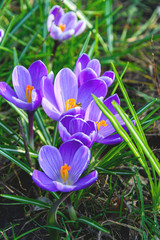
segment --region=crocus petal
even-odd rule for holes
[[[113,106],[112,103],[112,101],[114,101],[118,103],[119,106],[120,104],[120,100],[117,94],[115,94],[107,98],[104,102],[105,105],[114,115],[118,113],[117,112]]]
[[[63,33],[59,27],[57,27],[53,22],[50,32],[50,36],[55,40],[61,41],[63,36]]]
[[[86,121],[91,120],[95,122],[98,122],[102,114],[101,110],[99,108],[93,99],[90,104],[88,106],[85,113],[85,119]],[[98,99],[100,99],[102,102],[103,98],[102,97]]]
[[[34,86],[34,88],[39,89],[40,81],[41,81],[43,76],[47,76],[48,74],[47,69],[45,65],[42,61],[38,60],[38,61],[33,62],[30,66],[28,70],[30,74],[32,81],[32,86]]]
[[[73,35],[77,36],[81,34],[85,29],[86,28],[86,24],[83,20],[79,20],[76,25],[75,28],[75,34]]]
[[[91,155],[89,148],[83,145],[82,146],[78,148],[78,149],[75,153],[73,158],[70,158],[70,162],[69,160],[68,165],[70,165],[70,169],[68,181],[69,181],[73,184],[76,183],[79,178],[85,170],[87,167],[89,163]]]
[[[84,145],[80,142],[81,141],[74,139],[70,139],[72,140],[69,140],[61,145],[59,149],[60,152],[63,160],[63,166],[66,163],[68,166],[72,160],[73,159],[75,154],[80,147]]]
[[[39,90],[35,89],[33,89],[32,94],[32,111],[36,110],[41,104],[42,100],[42,98],[40,94]]]
[[[92,146],[92,142],[90,137],[84,133],[82,132],[78,132],[76,133],[70,136],[72,137],[69,138],[73,139],[77,139],[83,143],[83,144],[89,148]]]
[[[78,89],[78,85],[76,76],[75,75],[71,70],[67,68],[63,68],[63,69],[59,71],[55,79],[54,88],[55,95],[57,102],[59,108],[61,112],[64,112],[65,110],[66,101],[69,99],[73,99],[77,100]]]
[[[61,115],[61,114],[57,108],[49,101],[45,98],[43,96],[42,101],[42,106],[45,112],[48,116],[54,120],[58,121]]]
[[[27,101],[26,96],[26,89],[27,85],[32,85],[32,82],[31,77],[29,72],[25,67],[21,66],[16,66],[13,71],[12,76],[12,80],[15,91],[19,99],[21,99],[23,101]]]
[[[98,121],[104,120],[105,120],[105,121],[107,125],[106,127],[102,126],[100,128],[98,131],[98,136],[101,135],[99,136],[103,136],[103,138],[104,138],[110,135],[115,132],[116,132],[115,128],[113,126],[109,120],[108,120],[104,114],[102,114],[100,120]],[[121,115],[116,114],[115,117],[121,126],[122,124],[123,126],[124,122],[120,116]]]
[[[121,138],[119,134],[113,134],[115,135],[111,135],[105,138],[98,138],[97,137],[96,142],[108,145],[112,145],[121,143],[123,140],[122,136]]]
[[[32,111],[36,109],[33,109],[33,107],[32,103],[30,103],[23,101],[16,97],[13,97],[13,101],[10,101],[19,108],[20,108],[26,111]]]
[[[53,78],[53,74],[51,72],[47,77],[43,77],[40,85],[40,90],[41,96],[47,99],[51,104],[55,106],[56,109],[58,109],[58,107],[55,96],[54,92],[53,81],[52,82]]]
[[[57,148],[56,148],[52,146],[46,145],[41,148],[39,154],[39,162],[40,166],[44,172],[49,178],[53,180],[53,181],[58,180],[61,178],[60,175],[60,170],[63,163],[61,156]]]
[[[104,81],[95,79],[93,80],[88,81],[79,88],[78,98],[77,101],[81,103],[83,109],[86,109],[89,104],[93,99],[92,95],[90,94],[93,94],[98,97],[105,97],[107,92],[107,87]]]
[[[75,70],[74,71],[77,77],[78,77],[79,73],[85,68],[86,68],[87,65],[90,60],[90,59],[87,54],[83,53],[78,59],[75,66]]]
[[[0,95],[7,100],[11,102],[12,102],[12,97],[16,97],[17,99],[17,96],[13,89],[5,82],[0,82]]]
[[[60,18],[63,16],[64,12],[62,8],[60,6],[56,5],[50,10],[49,16],[52,15],[53,15],[55,20],[54,21],[55,24],[58,25]]]
[[[98,78],[100,76],[101,70],[101,66],[99,60],[95,59],[92,59],[92,61],[91,59],[87,65],[87,68],[91,68],[92,69],[96,72]]]
[[[71,134],[71,135],[78,132],[83,132],[87,134],[88,136],[90,132],[90,127],[87,122],[80,118],[76,118],[78,117],[74,118],[74,116],[70,122],[69,121],[69,125],[68,129]]]
[[[65,116],[67,117],[63,117],[59,122],[58,127],[60,136],[63,142],[64,142],[70,139],[71,137],[70,133],[68,132],[68,128],[67,124],[68,126],[68,121],[71,121],[68,119],[73,117],[71,116]]]
[[[74,188],[76,188],[72,185],[63,184],[63,183],[56,181],[54,181],[53,184],[55,185],[56,191],[65,192],[69,192],[74,191]]]
[[[59,21],[59,24],[65,25],[65,30],[63,31],[67,31],[71,29],[74,29],[77,23],[77,17],[75,13],[73,12],[67,12],[67,13],[63,15]]]
[[[110,71],[106,71],[100,78],[101,79],[103,79],[107,85],[108,87],[113,83],[115,79],[115,75],[114,72]]]
[[[86,188],[90,186],[95,182],[96,182],[96,181],[98,177],[98,173],[96,170],[90,173],[84,177],[78,180],[74,185],[75,188],[73,189],[74,191]]]
[[[65,112],[61,115],[60,119],[65,116],[68,115],[74,115],[72,116],[76,115],[80,115],[81,117],[82,118],[83,118],[85,114],[85,110],[80,107],[76,107],[71,109],[70,109]]]
[[[32,104],[27,102],[21,101],[23,100],[18,99],[16,94],[13,90],[8,84],[4,82],[0,82],[0,95],[8,101],[12,103],[18,107],[26,111],[32,111]]]
[[[47,22],[47,26],[48,32],[51,32],[52,26],[52,24],[56,24],[54,22],[55,17],[54,19],[54,15],[50,14],[48,17]]]
[[[78,86],[80,87],[81,86],[86,82],[97,77],[97,76],[96,72],[92,69],[91,68],[87,68],[83,70],[79,73],[78,80]]]
[[[4,35],[4,30],[2,29],[0,29],[0,43]]]
[[[48,191],[55,192],[57,191],[57,189],[54,183],[53,184],[53,180],[52,180],[48,177],[47,176],[47,175],[40,171],[36,170],[34,170],[32,175],[32,179],[34,182],[36,184],[41,188]]]
[[[62,33],[61,41],[63,41],[71,38],[74,34],[75,30],[73,29],[69,29],[69,30]]]

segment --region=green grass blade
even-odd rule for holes
[[[34,117],[38,126],[38,127],[42,134],[44,138],[45,144],[47,144],[51,145],[51,137],[48,131],[42,116],[40,110],[41,109],[37,109],[37,111],[35,113]]]
[[[94,228],[96,228],[96,229],[105,233],[110,233],[109,230],[108,230],[95,221],[89,218],[85,217],[81,217],[76,220],[78,221]]]
[[[18,159],[7,152],[0,147],[0,154],[14,163],[19,167],[30,175],[32,175],[33,170],[27,165]]]
[[[86,51],[87,48],[91,37],[91,33],[90,31],[88,35],[87,33],[87,37],[80,52],[79,56]]]
[[[51,207],[51,205],[46,203],[39,200],[37,200],[30,198],[22,196],[18,196],[5,194],[0,194],[0,196],[8,199],[13,201],[17,201],[22,203],[23,204],[30,204],[35,205],[42,208],[46,209],[50,209]]]
[[[4,46],[5,42],[10,31],[12,27],[14,20],[14,16],[13,16],[10,22],[8,28],[7,26],[7,30],[6,30],[4,35],[0,44],[1,47]]]
[[[33,14],[34,14],[34,12],[38,9],[39,5],[38,3],[36,6],[31,9],[31,11],[26,14],[19,22],[12,30],[10,33],[10,36],[14,34],[21,26],[21,24],[22,26],[24,22],[27,21],[28,18]]]
[[[124,97],[130,111],[136,123],[136,125],[141,135],[146,142],[146,139],[142,128],[140,122],[138,118],[135,110],[133,106],[126,90],[120,77],[119,76],[119,75],[113,63],[111,63],[115,74],[119,85]]]
[[[110,16],[106,19],[107,31],[107,40],[109,52],[112,52],[113,50],[113,30],[112,17],[111,12],[112,14],[112,0],[109,0],[105,1],[105,15],[109,15]]]
[[[150,162],[154,167],[159,176],[160,176],[160,164],[155,156],[146,142],[142,137],[134,125],[124,111],[114,100],[112,103],[115,108],[124,121],[132,136],[135,141],[136,144],[140,145]]]

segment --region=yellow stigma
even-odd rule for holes
[[[64,29],[65,31],[66,25],[64,24],[63,26],[62,22],[59,26],[59,27],[63,33]]]
[[[102,120],[99,122],[97,122],[96,121],[97,125],[98,131],[102,125],[103,126],[106,127],[107,125],[105,121],[106,120]]]
[[[27,85],[26,90],[26,98],[28,103],[32,103],[32,99],[31,95],[32,91],[34,88],[33,86],[29,85]]]
[[[74,99],[69,99],[66,101],[65,110],[66,111],[73,108],[80,106],[76,104],[76,100]]]
[[[68,171],[72,168],[69,166],[66,165],[68,164],[63,164],[65,165],[61,167],[60,173],[63,180],[65,183],[67,181],[69,176]]]

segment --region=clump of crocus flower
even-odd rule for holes
[[[89,148],[83,145],[80,141],[74,139],[70,139],[72,140],[67,141],[61,145],[59,149],[49,145],[41,147],[39,154],[39,162],[40,166],[43,171],[35,170],[33,172],[32,178],[35,183],[40,187],[45,190],[53,192],[59,191],[63,192],[67,192],[74,191],[86,188],[93,184],[98,178],[98,174],[96,170],[81,178],[80,178],[83,173],[86,169],[89,163],[90,159],[90,152]]]
[[[62,116],[67,115],[73,115],[80,114],[84,115],[85,111],[89,104],[93,99],[91,93],[99,97],[105,97],[107,92],[107,86],[103,80],[97,79],[88,81],[79,88],[78,87],[78,81],[76,76],[71,70],[67,68],[63,68],[63,69],[59,71],[56,77],[53,86],[53,77],[52,79],[48,77],[43,77],[41,84],[42,96],[43,96],[42,103],[43,108],[47,115],[54,120],[59,121]]]
[[[87,54],[83,53],[77,60],[74,72],[78,79],[78,83],[79,87],[81,86],[88,81],[92,79],[92,80],[95,79],[103,80],[106,84],[108,88],[113,82],[115,78],[115,75],[113,71],[107,71],[102,74],[102,76],[100,76],[101,72],[101,65],[98,59],[93,59],[91,60]]]
[[[85,30],[86,26],[85,22],[82,20],[77,21],[77,17],[75,13],[71,11],[66,13],[64,13],[64,11],[60,6],[56,5],[50,11],[47,21],[47,27],[51,37],[55,40],[62,42],[63,41],[69,39],[73,36],[77,36],[80,34]]]
[[[0,42],[1,42],[4,35],[4,30],[2,29],[0,29]]]

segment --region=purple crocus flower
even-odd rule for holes
[[[109,120],[107,118],[102,112],[97,105],[94,100],[89,104],[85,114],[85,119],[86,121],[91,120],[97,123],[98,133],[96,140],[94,141],[104,144],[112,145],[113,144],[118,144],[123,141],[123,139],[116,131]],[[113,106],[112,103],[112,101],[116,101],[120,106],[120,100],[117,94],[115,94],[109,97],[103,102],[106,106],[114,115],[122,127],[127,131],[129,131],[128,130],[124,122]]]
[[[92,93],[98,97],[105,97],[107,92],[107,86],[103,80],[99,80],[89,81],[84,84],[78,89],[78,83],[77,78],[71,70],[67,68],[63,68],[63,69],[59,71],[56,77],[53,86],[53,78],[45,77],[42,80],[41,85],[42,97],[43,95],[42,104],[43,108],[47,115],[54,120],[59,121],[63,115],[75,115],[80,113],[84,115],[84,111],[92,100]]]
[[[47,76],[47,71],[46,67],[42,61],[38,60],[31,64],[31,65],[28,70],[25,67],[21,66],[16,66],[13,71],[12,76],[12,81],[14,89],[14,90],[5,82],[0,82],[0,95],[8,101],[12,103],[18,107],[28,112],[30,112],[36,110],[41,104],[41,102],[42,98],[39,90],[40,82],[43,76]]]
[[[59,149],[49,145],[41,147],[39,154],[39,163],[41,168],[43,172],[36,170],[33,171],[32,180],[41,188],[53,192],[59,191],[63,192],[67,192],[74,191],[86,188],[93,184],[98,178],[98,174],[96,170],[81,178],[80,177],[87,167],[89,163],[90,159],[90,150],[79,141],[74,139],[72,139],[62,144]]]
[[[1,42],[4,35],[4,30],[2,29],[0,29],[0,42]]]
[[[93,144],[97,136],[97,126],[95,122],[91,121],[86,121],[81,118],[79,117],[81,116],[76,116],[66,115],[59,121],[59,125],[58,125],[60,136],[63,142],[68,141],[66,140],[72,139],[74,138],[79,140],[85,145],[90,148]]]
[[[52,38],[61,42],[65,40],[70,39],[73,35],[76,36],[80,35],[84,30],[85,30],[86,26],[85,22],[82,20],[77,21],[77,17],[75,13],[73,12],[64,13],[63,9],[60,6],[56,5],[50,10],[50,12],[47,21],[47,25],[48,31],[49,31]]]
[[[107,71],[101,76],[100,77],[101,71],[101,65],[99,61],[100,60],[94,59],[90,60],[89,56],[87,54],[83,53],[78,59],[75,66],[75,71],[74,71],[78,79],[78,83],[80,87],[81,86],[86,82],[92,79],[99,79],[104,80],[108,87],[112,84],[115,78],[115,75],[113,71]]]

